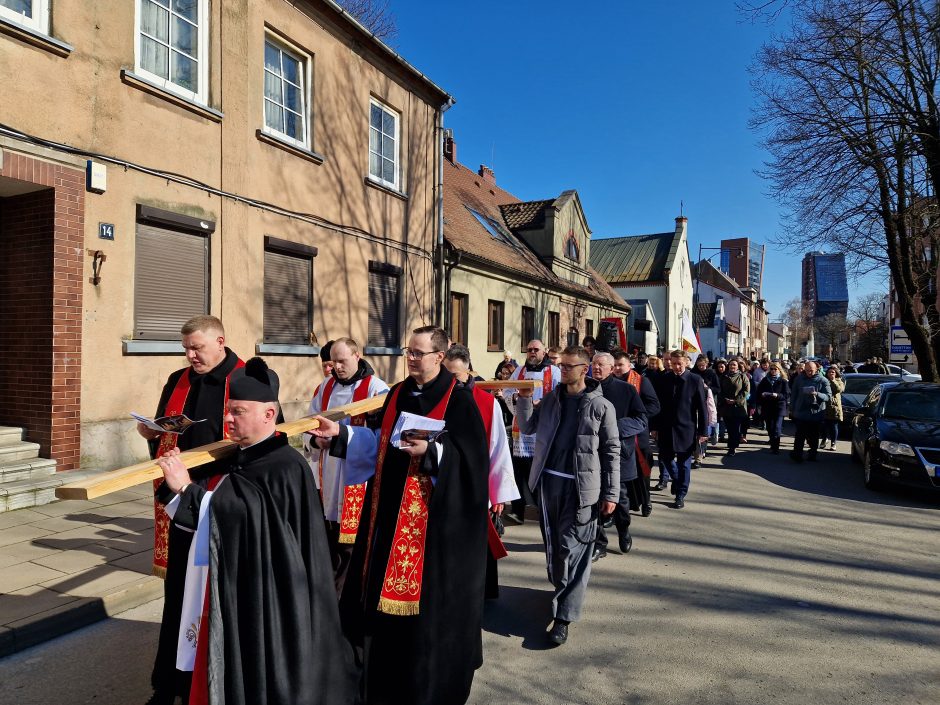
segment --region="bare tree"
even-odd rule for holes
[[[852,350],[853,359],[859,360],[874,356],[887,357],[885,341],[887,333],[883,317],[882,304],[882,295],[874,292],[860,297],[853,303],[849,311],[849,315],[853,322],[856,341]]]
[[[798,355],[800,350],[807,340],[811,329],[806,305],[800,298],[795,298],[784,304],[779,320],[788,327],[792,343],[791,352]]]
[[[814,323],[814,328],[821,343],[829,346],[829,357],[835,357],[835,348],[841,341],[842,336],[847,330],[849,326],[846,317],[838,313],[832,313],[815,320]]]
[[[336,0],[340,5],[376,37],[387,44],[392,42],[397,36],[397,24],[395,16],[390,9],[388,0]]]
[[[845,253],[852,269],[858,273],[887,268],[896,288],[900,321],[909,336],[925,380],[940,381],[940,319],[936,287],[940,232],[936,194],[940,191],[940,114],[937,103],[937,79],[940,74],[936,3],[919,0],[791,0],[785,3],[794,20],[791,32],[761,48],[755,67],[755,86],[760,102],[751,125],[762,131],[772,157],[764,172],[793,225],[790,232]],[[778,239],[792,247],[792,234]],[[775,2],[755,3],[772,8]]]

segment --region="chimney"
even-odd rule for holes
[[[453,136],[453,131],[448,128],[445,132],[443,151],[444,158],[452,163],[457,164],[457,152],[456,143]]]
[[[687,224],[688,220],[685,216],[680,216],[675,219],[676,225],[675,231],[678,236],[680,233],[684,233],[687,229]]]
[[[494,171],[485,165],[481,164],[478,173],[484,180],[492,184],[496,185],[496,180]]]

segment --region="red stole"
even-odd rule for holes
[[[340,521],[339,543],[353,544],[359,527],[365,496],[367,483],[345,486]],[[352,401],[357,402],[362,401],[368,398],[371,381],[371,375],[363,378],[354,389]],[[335,384],[335,378],[331,376],[325,383],[321,404],[321,411],[328,411],[331,394]],[[350,418],[350,426],[365,426],[365,415],[361,414]],[[320,485],[322,488],[322,470],[326,452],[321,450],[320,457]]]
[[[163,507],[158,501],[154,499],[155,518],[154,529],[154,554],[152,570],[154,575],[165,578],[167,565],[168,547],[168,536],[170,520]],[[183,372],[177,382],[165,408],[163,415],[172,416],[183,414],[184,407],[190,388],[190,377],[191,367]],[[165,433],[161,435],[156,457],[160,457],[170,450],[177,447],[178,434]],[[223,417],[228,399],[230,372],[227,377],[222,411]],[[164,479],[160,478],[152,482],[155,493]],[[245,363],[240,358],[233,370],[244,367]]]
[[[471,390],[484,424],[488,447],[491,439],[495,401],[490,393],[473,386]],[[489,549],[495,560],[506,557],[508,553],[492,521],[487,519],[487,539]]]
[[[430,498],[433,488],[430,476],[420,473],[422,458],[412,458],[408,468],[408,473],[399,509],[397,522],[379,599],[377,610],[387,614],[403,616],[418,616],[419,612]],[[368,571],[380,495],[383,467],[394,424],[397,419],[397,399],[403,383],[394,386],[383,419],[373,482],[369,531],[364,567]],[[439,403],[428,414],[429,418],[442,419],[456,382],[454,378]]]
[[[642,451],[639,445],[638,436],[635,436],[635,454],[637,462],[644,477],[650,478],[651,474],[651,468],[644,453]],[[634,387],[639,395],[641,391],[642,381],[642,376],[634,370],[630,370],[627,375],[626,381]]]

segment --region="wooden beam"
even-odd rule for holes
[[[518,390],[523,389],[535,389],[543,385],[540,380],[495,380],[491,381],[476,381],[473,385],[483,390],[512,389]]]
[[[63,485],[55,490],[56,497],[60,499],[91,499],[134,486],[162,477],[163,473],[155,462],[149,460],[141,463],[101,474],[70,485]],[[192,449],[181,453],[180,458],[188,469],[194,468],[228,456],[236,450],[236,444],[229,440],[223,440]],[[368,399],[331,409],[322,415],[326,418],[337,421],[348,416],[354,416],[378,410],[383,406],[385,399],[384,394]],[[319,423],[312,415],[277,425],[277,430],[291,437],[318,428]]]

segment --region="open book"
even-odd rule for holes
[[[195,421],[182,414],[173,416],[164,416],[153,419],[131,412],[132,417],[149,428],[156,431],[176,434],[180,434],[184,432],[193,424],[205,421],[205,419]]]
[[[413,433],[414,437],[434,442],[440,434],[444,431],[445,425],[444,421],[402,411],[392,432],[390,442],[393,447],[400,448],[403,432],[407,436],[409,431]]]

